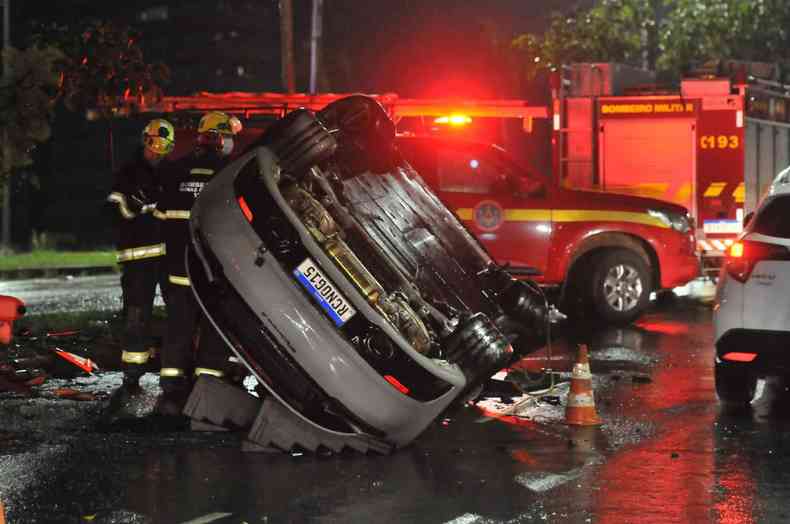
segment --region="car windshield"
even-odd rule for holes
[[[771,200],[758,214],[754,223],[753,232],[769,236],[784,238],[790,238],[790,195],[782,195]]]
[[[436,179],[439,191],[487,194],[496,192],[507,184],[523,180],[515,187],[522,187],[526,185],[540,185],[543,181],[528,170],[514,161],[506,152],[495,146],[448,141],[436,142]]]

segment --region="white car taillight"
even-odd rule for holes
[[[727,257],[725,261],[725,268],[730,276],[740,282],[745,283],[749,278],[754,268],[758,262],[769,260],[790,260],[790,252],[786,247],[767,243],[747,240],[742,240],[732,244],[727,252]]]

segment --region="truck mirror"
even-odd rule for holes
[[[754,215],[754,211],[751,211],[744,216],[743,221],[743,225],[744,227],[749,224],[752,219]]]

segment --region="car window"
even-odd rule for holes
[[[452,149],[443,149],[438,152],[437,159],[437,169],[439,190],[449,192],[476,193],[492,193],[507,180],[509,170],[505,169],[503,165],[495,160],[492,156],[480,151],[471,151]]]
[[[753,232],[770,236],[785,238],[790,238],[790,195],[786,195],[777,197],[770,201],[758,214],[754,223]]]

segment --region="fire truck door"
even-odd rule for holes
[[[545,272],[551,237],[551,218],[546,183],[509,160],[503,152],[491,146],[471,147],[459,147],[453,143],[453,147],[438,149],[437,154],[437,177],[435,187],[439,196],[450,209],[454,211],[469,229],[481,242],[499,264],[509,264],[515,275],[532,275],[536,277]]]
[[[685,207],[696,217],[696,209],[694,180],[695,166],[695,125],[693,120],[685,118],[647,119],[624,119],[610,119],[600,127],[600,153],[599,163],[601,186],[606,191],[655,198],[676,203]]]

